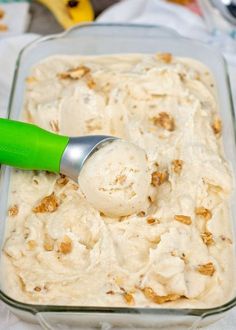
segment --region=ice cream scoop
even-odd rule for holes
[[[110,136],[99,135],[76,137],[68,137],[55,134],[42,129],[34,125],[21,122],[4,119],[0,119],[0,164],[8,165],[22,169],[35,170],[47,170],[53,172],[65,174],[78,183],[78,177],[85,161],[88,158],[105,143],[111,142],[118,138]]]
[[[145,151],[139,147],[124,140],[118,139],[110,143],[105,145],[100,149],[91,155],[82,169],[79,178],[79,185],[81,190],[85,197],[92,206],[108,216],[112,217],[127,216],[142,211],[146,211],[149,205],[148,199],[151,183],[151,174],[148,165]]]

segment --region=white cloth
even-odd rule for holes
[[[4,4],[0,2],[0,6],[4,11],[4,16],[0,21],[0,23],[5,24],[8,28],[8,30],[4,32],[0,32],[0,40],[1,38],[5,38],[7,37],[21,34],[25,32],[29,23],[30,18],[29,11],[29,4],[27,1],[18,3],[14,2],[15,3],[4,3]]]
[[[188,10],[176,5],[165,3],[159,0],[126,0],[113,6],[103,13],[98,18],[98,22],[123,22],[161,25],[170,27],[176,30],[183,35],[202,40],[222,50],[227,59],[230,68],[231,86],[234,93],[235,105],[236,103],[236,40],[226,34],[215,29],[213,33],[209,31],[203,20],[198,16],[192,13]],[[26,34],[16,38],[0,39],[0,116],[5,116],[7,112],[7,107],[10,89],[14,71],[15,63],[19,50],[30,41],[34,40],[38,36],[30,34]],[[21,321],[8,311],[4,304],[0,302],[0,330],[39,330],[41,326],[30,325]],[[236,309],[229,312],[223,319],[212,325],[203,330],[234,330],[236,327]]]

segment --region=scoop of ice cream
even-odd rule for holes
[[[107,144],[96,152],[88,159],[83,167],[79,177],[79,183],[81,190],[90,204],[97,209],[106,215],[113,217],[124,216],[143,211],[148,207],[148,194],[150,186],[151,176],[148,167],[145,151],[134,144],[121,140],[116,140]]]

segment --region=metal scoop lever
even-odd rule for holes
[[[22,169],[35,170],[46,170],[52,172],[61,173],[66,175],[77,182],[80,171],[82,168],[84,163],[88,157],[105,143],[118,139],[111,136],[96,135],[92,136],[72,137],[68,137],[59,135],[49,132],[34,125],[5,119],[0,119],[0,164],[8,165]]]

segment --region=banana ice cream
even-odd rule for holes
[[[83,194],[89,203],[96,209],[100,211],[105,215],[113,217],[125,216],[147,210],[149,203],[148,199],[151,182],[151,175],[149,171],[146,156],[144,150],[128,142],[120,140],[117,140],[106,145],[93,154],[85,163],[79,176],[79,185]]]
[[[1,264],[4,290],[11,298],[28,303],[43,304],[89,306],[108,306],[170,308],[208,308],[223,304],[233,296],[234,278],[234,258],[232,242],[230,203],[232,192],[232,173],[224,156],[221,138],[222,126],[218,110],[215,83],[208,69],[200,63],[190,59],[176,58],[169,54],[146,55],[142,54],[90,56],[55,56],[38,63],[32,70],[28,78],[23,115],[23,120],[34,123],[58,134],[73,136],[95,134],[114,135],[132,144],[132,148],[123,153],[123,142],[117,142],[116,150],[112,143],[96,154],[88,161],[81,174],[78,185],[66,177],[44,172],[12,171],[8,215]],[[133,180],[133,171],[138,171],[137,181]],[[109,165],[117,162],[115,167]]]

